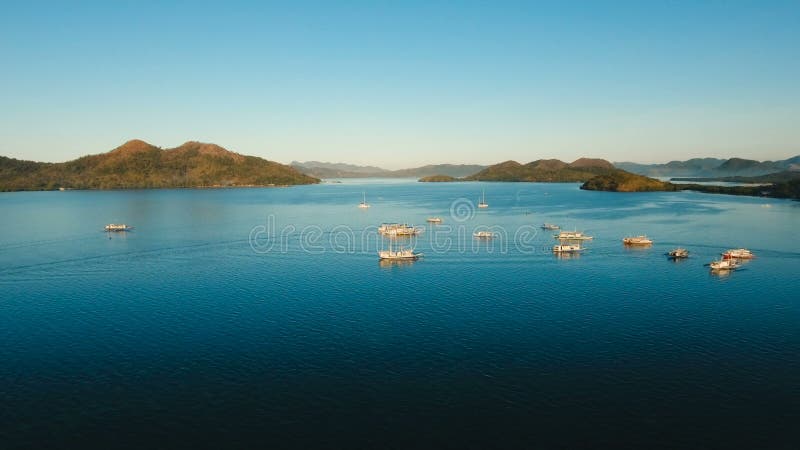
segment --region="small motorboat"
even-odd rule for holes
[[[681,259],[688,258],[689,254],[688,250],[687,250],[683,248],[677,248],[670,251],[666,254],[670,259]]]
[[[479,231],[472,234],[476,238],[481,238],[485,239],[488,238],[492,238],[494,237],[494,233],[490,231]]]
[[[553,224],[548,223],[544,223],[541,227],[542,229],[547,230],[559,230],[560,228],[560,226]]]
[[[427,222],[430,223],[438,224],[442,223],[442,219],[439,217],[429,217],[428,219],[427,217]]]

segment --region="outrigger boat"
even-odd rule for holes
[[[109,224],[105,226],[104,230],[108,232],[123,232],[130,231],[134,228],[125,224]]]

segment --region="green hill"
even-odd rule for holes
[[[466,177],[465,180],[483,181],[530,182],[582,182],[599,175],[611,173],[616,170],[612,164],[607,161],[600,159],[581,158],[571,163],[566,163],[557,159],[539,160],[525,164],[521,164],[515,161],[508,161],[490,166],[476,174]]]
[[[586,190],[594,190],[618,192],[636,192],[659,191],[672,191],[677,190],[677,186],[668,182],[664,182],[651,178],[617,169],[614,172],[593,177],[584,183],[580,188]]]
[[[260,158],[234,153],[214,144],[188,142],[178,147],[164,150],[140,140],[132,140],[107,153],[86,156],[63,163],[41,163],[0,157],[0,191],[71,189],[114,189],[200,187],[289,185],[318,183],[318,179],[305,175],[290,167]]]

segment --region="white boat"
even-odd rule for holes
[[[105,231],[112,232],[122,232],[129,231],[133,229],[133,227],[125,224],[109,224],[104,227]]]
[[[479,231],[472,234],[476,238],[492,238],[494,237],[494,233],[490,231]]]
[[[553,246],[553,253],[576,253],[580,252],[584,250],[580,245],[570,244],[560,244]]]
[[[681,259],[688,258],[689,254],[688,250],[687,250],[683,248],[676,248],[667,253],[668,258],[673,259]]]
[[[429,217],[428,219],[427,217],[427,222],[431,223],[435,223],[437,224],[442,223],[442,219],[439,217]]]
[[[479,201],[477,206],[479,207],[477,208],[488,208],[488,203],[486,203],[485,198],[485,190],[483,190],[482,193],[482,197]]]
[[[712,270],[734,270],[740,267],[740,263],[734,259],[722,259],[724,260],[712,261],[709,265]]]
[[[541,227],[542,229],[547,230],[558,230],[561,228],[557,225],[548,223],[544,223]]]
[[[586,235],[581,232],[573,231],[563,231],[553,237],[556,239],[561,240],[590,240],[594,237]]]
[[[755,256],[750,250],[742,248],[737,249],[730,249],[722,253],[723,259],[751,259]]]
[[[385,223],[378,227],[378,232],[385,236],[397,237],[398,236],[411,236],[419,234],[423,231],[423,229],[412,226],[406,224],[392,223]]]
[[[638,245],[643,246],[652,245],[653,241],[642,234],[641,236],[624,237],[622,241],[624,245]]]
[[[363,209],[370,208],[370,206],[366,201],[365,192],[363,192],[363,198],[362,202],[358,205],[358,207]]]
[[[392,249],[391,242],[389,250],[383,250],[378,252],[379,258],[381,260],[390,260],[401,261],[416,260],[420,258],[424,254],[420,253],[416,253],[411,249],[404,249],[402,248],[396,251]]]

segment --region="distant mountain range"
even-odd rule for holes
[[[650,177],[694,177],[713,178],[739,176],[754,176],[770,174],[785,171],[800,171],[800,155],[783,160],[775,161],[760,161],[738,158],[723,159],[715,158],[697,158],[684,161],[673,161],[663,164],[644,164],[629,162],[611,163],[601,159],[582,158],[572,163],[566,163],[555,159],[534,161],[526,164],[510,161],[489,166],[469,165],[439,164],[399,170],[388,170],[374,166],[364,166],[342,163],[333,163],[314,161],[301,162],[293,161],[290,165],[303,173],[318,178],[404,177],[423,178],[437,176],[446,176],[466,180],[527,181],[586,181],[586,172],[596,173],[599,168],[617,168],[625,171]]]
[[[738,158],[723,159],[711,158],[697,158],[684,161],[674,161],[664,164],[643,164],[627,162],[614,162],[615,167],[631,172],[652,177],[705,177],[756,176],[785,171],[793,171],[800,170],[800,155],[794,157],[778,161],[760,161]]]
[[[301,162],[293,161],[290,165],[302,173],[318,178],[362,178],[369,177],[416,178],[434,175],[446,175],[454,177],[464,177],[478,172],[487,166],[478,165],[460,165],[450,164],[428,165],[414,168],[395,170],[388,170],[373,166],[361,166],[343,163],[333,163],[314,161]]]
[[[307,184],[320,182],[316,178],[303,174],[291,167],[275,162],[252,156],[247,156],[229,151],[217,145],[190,141],[178,147],[164,150],[140,140],[132,140],[106,153],[86,156],[63,163],[44,163],[19,160],[0,156],[0,191],[71,189],[98,189],[257,186]]]
[[[800,170],[789,170],[785,171],[763,175],[751,176],[736,176],[714,177],[674,177],[669,180],[672,181],[712,182],[754,183],[780,183],[800,179]]]

